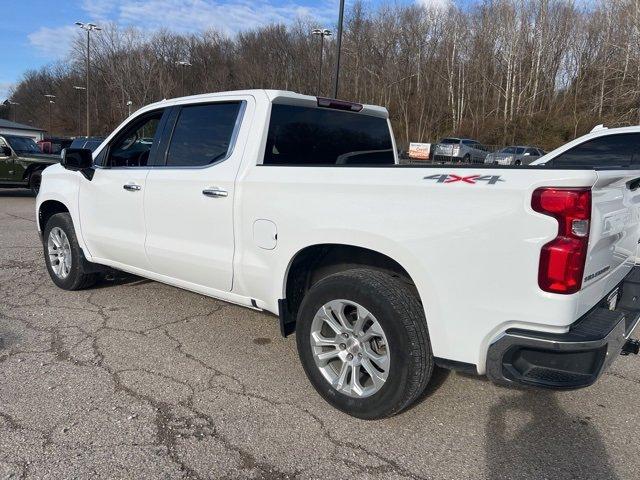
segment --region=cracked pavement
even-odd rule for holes
[[[595,386],[574,392],[525,391],[500,388],[479,377],[438,371],[422,401],[408,411],[384,421],[368,422],[354,419],[329,407],[310,386],[298,361],[294,338],[280,338],[277,318],[140,278],[126,275],[85,291],[67,292],[56,288],[47,275],[34,219],[34,200],[27,192],[0,190],[0,478],[202,478],[309,479],[313,478],[448,479],[638,478],[640,423],[637,418],[640,393],[639,359],[621,356]]]

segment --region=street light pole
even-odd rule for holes
[[[13,122],[16,122],[17,112],[17,106],[19,106],[21,104],[17,102],[13,102],[10,100],[8,100],[8,102],[11,108],[13,117]]]
[[[317,95],[319,96],[321,92],[322,69],[323,65],[324,38],[326,36],[331,36],[332,32],[327,29],[314,29],[312,32],[313,35],[320,36],[321,40],[320,45],[320,56],[319,67],[318,80]]]
[[[128,108],[128,116],[131,116],[131,112],[132,102],[133,101],[129,100],[126,103],[126,104]]]
[[[51,136],[53,134],[52,127],[52,106],[55,102],[53,100],[49,100],[49,131]]]
[[[49,106],[49,135],[52,135],[52,104],[54,104],[53,98],[57,98],[52,94],[44,94],[45,97],[48,98]]]
[[[86,51],[86,136],[89,137],[90,135],[90,106],[89,102],[90,96],[90,34],[92,30],[99,31],[102,29],[96,25],[92,23],[75,22],[79,27],[86,31],[87,36]]]
[[[336,62],[335,66],[334,87],[333,97],[336,98],[338,97],[339,75],[340,67],[341,43],[343,27],[344,10],[345,2],[344,0],[340,0],[340,5],[338,25],[338,29],[336,47]]]
[[[82,91],[86,91],[86,87],[80,86],[78,86],[74,85],[73,87],[76,91],[80,92]],[[80,132],[81,126],[78,121],[78,130],[76,131]]]
[[[186,67],[191,67],[192,65],[191,63],[185,60],[180,60],[182,61],[176,61],[175,64],[179,66],[181,71],[181,92],[183,96],[185,95],[184,82],[184,71]]]

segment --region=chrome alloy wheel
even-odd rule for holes
[[[57,277],[63,279],[69,275],[72,264],[72,257],[70,243],[66,234],[60,227],[55,227],[51,229],[47,242],[48,253],[51,267]]]
[[[353,301],[340,299],[331,301],[322,306],[315,315],[311,325],[310,340],[315,363],[326,380],[339,392],[351,397],[363,398],[374,394],[382,388],[388,376],[390,363],[390,353],[385,333],[376,318],[365,308]]]

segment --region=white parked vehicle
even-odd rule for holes
[[[410,405],[426,388],[435,365],[488,375],[495,382],[557,388],[576,388],[591,385],[619,353],[637,352],[638,344],[629,338],[640,313],[640,274],[634,268],[640,225],[635,203],[640,201],[640,170],[620,169],[473,166],[399,166],[386,109],[278,91],[251,90],[179,98],[148,105],[126,120],[94,151],[66,149],[62,164],[46,168],[36,207],[47,267],[55,285],[68,290],[90,287],[105,268],[111,267],[244,306],[278,314],[283,335],[295,332],[300,359],[312,384],[329,403],[354,416],[371,419],[393,415]]]

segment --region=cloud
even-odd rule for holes
[[[223,32],[230,34],[272,23],[289,23],[299,17],[312,17],[324,19],[333,12],[333,1],[318,2],[318,6],[312,7],[293,2],[277,2],[273,0],[233,0],[224,2],[203,0],[119,0],[117,6],[119,23],[133,24],[152,29],[163,28],[181,32],[200,31],[214,28]],[[337,8],[334,13],[337,17]]]
[[[107,19],[111,15],[114,10],[114,7],[117,2],[110,0],[83,0],[82,5],[82,10],[91,17],[91,20]]]
[[[417,0],[418,3],[424,6],[429,9],[438,10],[443,10],[449,7],[453,2],[452,0]]]
[[[82,0],[81,6],[82,11],[75,20],[81,21],[108,22],[150,30],[166,29],[183,33],[215,29],[230,35],[242,31],[273,23],[289,23],[300,18],[315,18],[320,21],[333,22],[337,20],[338,5],[337,0],[320,0],[313,7],[294,0],[96,0]],[[52,60],[65,58],[78,31],[74,25],[53,28],[42,27],[28,35],[29,42],[42,56]]]
[[[71,25],[53,28],[42,27],[28,35],[29,43],[44,57],[52,59],[59,59],[65,57],[69,52],[73,40],[77,34],[78,27]]]

